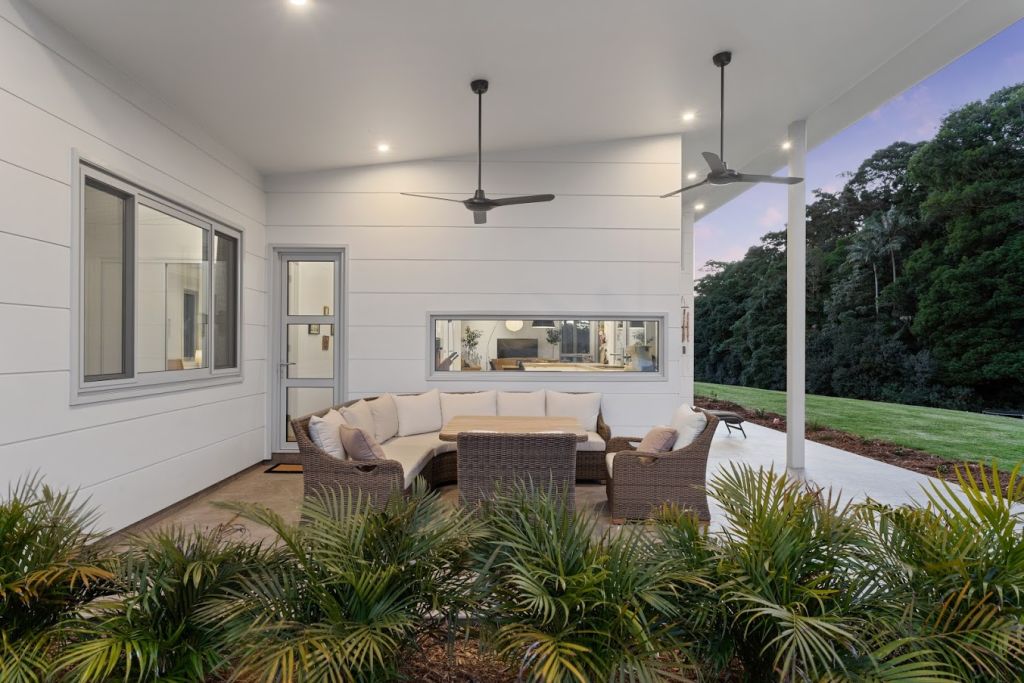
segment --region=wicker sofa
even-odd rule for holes
[[[708,521],[710,517],[705,487],[706,469],[712,441],[719,419],[706,411],[698,409],[704,416],[706,422],[703,428],[689,444],[670,452],[650,453],[637,451],[636,444],[642,439],[630,437],[616,437],[609,440],[607,458],[607,492],[609,512],[614,524],[631,519],[648,519],[660,505],[671,504],[690,510],[702,521]]]
[[[395,491],[407,490],[416,477],[423,477],[431,487],[455,483],[458,477],[457,444],[440,440],[437,432],[394,437],[381,444],[387,458],[378,462],[345,460],[332,457],[314,443],[309,430],[309,422],[314,415],[322,417],[332,408],[325,409],[291,420],[304,473],[304,494],[309,495],[325,486],[348,486],[371,498],[375,504],[381,504]],[[599,411],[595,432],[588,433],[588,441],[578,444],[575,467],[576,481],[604,481],[607,477],[605,458],[611,432]],[[350,406],[358,401],[350,401],[333,408]],[[370,397],[360,400],[373,401],[378,397]]]

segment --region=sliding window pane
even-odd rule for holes
[[[235,238],[219,232],[215,233],[213,274],[214,300],[214,369],[236,368],[238,364],[238,292],[237,281],[239,249],[239,241]]]
[[[84,190],[83,295],[84,378],[87,382],[130,376],[130,362],[126,354],[125,332],[129,327],[129,307],[126,301],[130,268],[125,258],[127,241],[130,233],[129,218],[130,198],[89,179]]]
[[[140,372],[158,372],[209,367],[205,357],[207,331],[207,287],[208,255],[206,230],[162,211],[139,204],[137,233],[139,282],[139,311],[137,360]]]

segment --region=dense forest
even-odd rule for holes
[[[933,139],[922,143],[896,142],[867,158],[836,193],[816,190],[807,210],[807,391],[818,394],[957,408],[1024,408],[1024,88],[1024,83],[995,92],[984,102],[973,102],[947,115]],[[785,389],[785,230],[769,233],[738,262],[709,262],[697,286],[695,309],[696,378],[703,381],[776,389]]]

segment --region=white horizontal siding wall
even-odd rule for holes
[[[264,457],[266,312],[265,203],[259,175],[101,61],[20,0],[0,0],[0,405],[0,487],[32,472],[40,472],[50,484],[80,488],[102,512],[101,526],[119,529],[214,483]],[[146,187],[165,193],[244,230],[244,382],[132,400],[69,406],[70,312],[70,276],[72,148],[85,158],[110,166]]]
[[[348,394],[350,398],[385,392],[412,392],[434,387],[452,391],[486,388],[532,389],[541,386],[565,391],[602,391],[604,414],[616,433],[641,433],[655,423],[666,422],[677,405],[692,394],[692,378],[683,376],[680,345],[680,201],[658,199],[657,194],[679,186],[680,140],[677,135],[485,155],[484,186],[491,195],[553,193],[558,197],[549,204],[505,207],[490,212],[487,225],[473,226],[471,214],[458,204],[400,196],[402,191],[464,198],[475,186],[475,159],[422,161],[270,177],[267,181],[268,244],[346,246],[348,257]],[[427,379],[428,312],[556,313],[560,311],[651,314],[667,316],[665,381],[566,381],[553,374],[526,381],[487,382],[467,374],[462,381]]]

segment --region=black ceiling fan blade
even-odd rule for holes
[[[541,194],[539,195],[518,196],[493,199],[488,200],[495,206],[503,206],[521,204],[535,203],[552,201],[556,196],[552,194]]]
[[[713,173],[724,173],[727,169],[725,164],[719,156],[710,152],[703,152],[702,155],[709,167]]]
[[[660,196],[660,198],[667,198],[675,196],[694,188],[696,188],[704,185],[708,182],[705,178],[703,181],[690,185],[669,193]]]
[[[455,199],[435,196],[404,192],[399,193],[406,196],[407,196],[440,200],[459,203],[464,205],[464,200]]]
[[[793,185],[802,182],[804,178],[794,177],[780,177],[767,175],[745,174],[738,174],[734,182],[759,183]]]
[[[473,211],[474,219],[474,224],[487,224],[487,213],[484,211]]]

